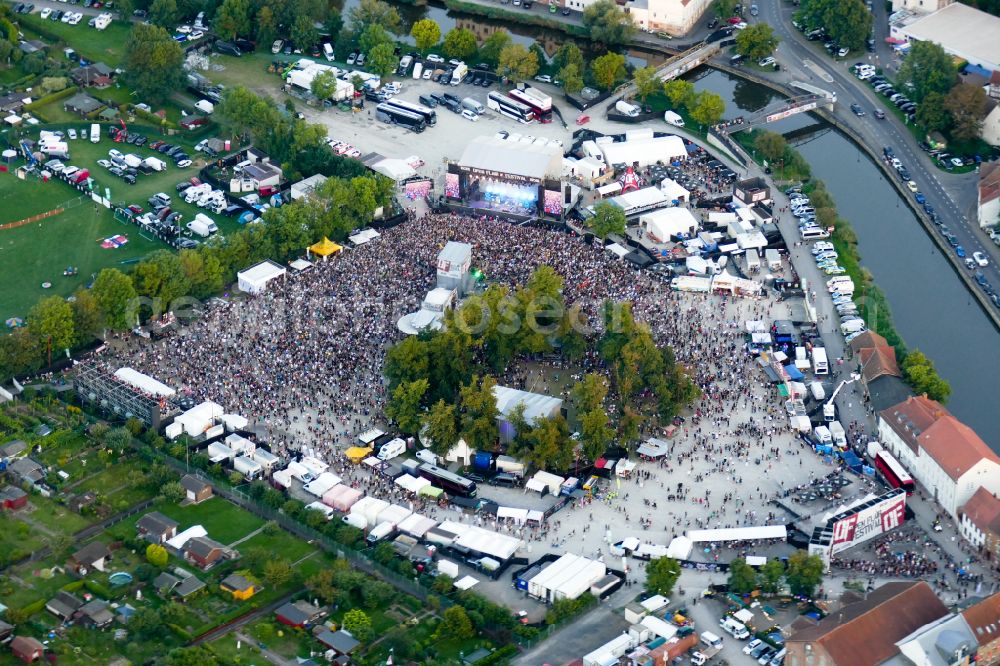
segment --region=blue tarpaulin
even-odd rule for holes
[[[971,64],[966,64],[963,69],[964,73],[969,74],[974,74],[982,76],[988,79],[992,76],[992,71],[983,67]]]
[[[833,453],[833,447],[830,445],[818,445],[815,447],[818,454],[829,455]]]
[[[789,378],[796,381],[803,379],[804,377],[803,373],[796,368],[794,364],[791,364],[784,367],[785,370]]]
[[[863,474],[867,476],[874,476],[875,474],[875,469],[872,467],[865,465],[862,469]]]
[[[848,450],[840,453],[841,458],[843,459],[848,468],[857,473],[861,471],[863,464],[862,460],[854,453]]]

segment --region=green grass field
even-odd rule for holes
[[[58,36],[61,42],[51,55],[58,58],[62,57],[61,48],[69,45],[82,56],[92,61],[101,61],[112,67],[119,66],[123,57],[125,45],[130,29],[129,25],[116,19],[103,31],[99,31],[87,25],[88,16],[79,24],[74,26],[57,21],[44,20],[37,13],[29,15],[19,15],[18,22],[27,39],[42,37],[43,41],[50,42],[49,34]]]
[[[182,506],[167,504],[155,509],[180,523],[179,531],[194,525],[201,524],[208,532],[209,537],[227,545],[245,536],[263,525],[263,521],[224,499],[218,497],[214,497],[197,505]]]
[[[8,173],[0,175],[0,224],[16,221],[63,206],[68,207],[63,213],[26,226],[0,231],[0,262],[9,267],[8,278],[9,289],[0,290],[0,321],[13,317],[25,317],[29,309],[42,297],[54,294],[66,296],[90,281],[92,275],[107,267],[127,268],[153,251],[170,247],[155,238],[143,238],[138,227],[116,221],[111,211],[95,204],[64,182],[56,180],[45,183],[33,178],[23,181]],[[162,190],[173,197],[173,210],[183,213],[182,224],[186,224],[201,210],[176,196],[175,184],[196,175],[199,162],[185,169],[178,169],[168,158],[166,171],[144,175],[139,173],[136,185],[128,185],[96,164],[98,160],[106,158],[111,148],[145,157],[158,154],[149,148],[114,143],[105,136],[98,145],[81,139],[69,140],[71,155],[68,164],[89,169],[102,195],[109,186],[113,203],[137,204],[148,209],[147,198]],[[100,243],[102,239],[119,234],[126,235],[129,243],[117,249],[102,249]],[[221,234],[229,233],[240,227],[236,220],[210,214],[217,221]],[[77,267],[78,275],[64,278],[63,270],[69,266]],[[148,136],[151,142],[157,138],[156,133],[137,128]],[[80,122],[67,126],[83,128],[86,123]],[[48,290],[41,287],[44,282],[52,283]],[[168,137],[172,143],[178,143],[179,137]]]

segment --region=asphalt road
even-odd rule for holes
[[[931,163],[929,156],[919,149],[911,134],[895,116],[887,113],[884,120],[877,120],[872,113],[875,108],[886,108],[888,101],[848,71],[851,65],[860,60],[878,65],[889,57],[884,51],[885,18],[877,13],[876,23],[881,28],[879,48],[873,57],[866,53],[836,61],[828,56],[820,42],[810,42],[790,24],[794,8],[776,0],[759,4],[760,14],[756,19],[770,24],[782,41],[775,55],[783,70],[766,76],[785,83],[796,78],[838,93],[833,113],[838,120],[852,128],[880,153],[882,146],[892,146],[896,157],[902,160],[928,201],[955,235],[968,256],[979,250],[991,258],[991,265],[982,270],[994,287],[1000,287],[1000,251],[978,227],[975,211],[977,172],[955,175],[943,172]],[[856,117],[850,109],[851,103],[858,103],[867,114],[863,117]],[[832,82],[822,79],[816,69],[825,72]],[[812,61],[812,68],[802,64],[806,60]]]

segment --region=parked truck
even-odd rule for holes
[[[460,84],[468,72],[468,67],[464,62],[460,62],[455,68],[452,75],[451,82],[450,82],[452,86],[456,86]]]
[[[835,420],[828,424],[832,439],[832,443],[836,446],[843,449],[847,448],[847,441],[845,429],[840,422]]]
[[[525,468],[523,463],[509,456],[501,455],[496,458],[495,463],[497,471],[509,474],[518,477],[523,477]]]

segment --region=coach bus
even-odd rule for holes
[[[383,103],[390,107],[416,114],[424,118],[428,126],[435,126],[437,119],[436,112],[430,108],[421,104],[409,102],[397,99],[390,99]]]
[[[912,495],[915,489],[915,485],[913,480],[900,463],[886,450],[881,450],[876,455],[874,461],[875,467],[883,476],[891,487],[905,489],[907,496]]]
[[[530,123],[536,120],[536,115],[534,110],[525,104],[496,91],[489,92],[487,100],[487,106],[492,110],[526,124]]]
[[[548,123],[552,122],[552,112],[551,97],[537,92],[535,88],[527,88],[523,90],[515,88],[509,91],[509,97],[523,104],[531,109],[541,123]]]
[[[390,106],[385,103],[380,103],[376,108],[376,118],[382,122],[399,125],[407,128],[415,132],[423,132],[426,127],[426,120],[420,115],[394,107]]]
[[[435,486],[441,488],[451,494],[471,498],[477,497],[477,485],[474,481],[452,473],[444,469],[428,463],[422,463],[418,468],[419,475],[430,481]]]

